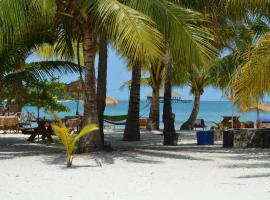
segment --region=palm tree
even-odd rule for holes
[[[185,84],[189,85],[191,89],[191,92],[194,96],[194,103],[192,111],[187,121],[183,123],[180,129],[183,130],[193,130],[193,127],[196,119],[199,112],[200,100],[200,98],[204,91],[204,88],[208,86],[211,82],[211,79],[214,78],[210,76],[209,69],[205,68],[194,67],[186,74],[185,78],[186,78]]]
[[[152,130],[159,130],[160,112],[159,93],[161,87],[164,79],[164,65],[161,63],[157,64],[151,64],[149,71],[150,75],[149,85],[152,87],[152,94],[150,110],[148,123],[147,125],[147,129]]]
[[[10,83],[13,87],[12,86],[15,96],[15,101],[18,106],[20,112],[22,108],[22,103],[24,100],[24,96],[23,85],[26,81],[36,79],[44,79],[50,77],[54,77],[54,73],[57,71],[62,74],[69,72],[74,73],[80,71],[80,66],[77,65],[71,62],[65,61],[50,60],[35,62],[26,63],[26,60],[30,55],[35,54],[40,50],[40,45],[42,45],[44,41],[50,42],[52,41],[52,37],[49,32],[41,32],[44,34],[36,33],[35,32],[31,34],[31,39],[26,39],[19,44],[12,46],[7,47],[0,52],[0,62],[1,60],[0,68],[2,72],[0,79],[1,83]]]
[[[139,120],[140,95],[140,91],[141,73],[141,66],[138,62],[132,66],[132,76],[130,94],[129,106],[128,111],[128,115],[126,124],[123,136],[123,140],[128,141],[135,141],[140,140]]]
[[[269,57],[267,52],[269,45],[270,28],[269,23],[269,19],[264,15],[258,15],[252,17],[246,25],[246,30],[250,30],[250,40],[246,40],[246,42],[239,51],[241,51],[242,58],[240,63],[238,63],[239,69],[235,74],[231,83],[231,87],[235,90],[235,97],[234,99],[235,103],[249,104],[253,101],[256,102],[256,100],[265,94],[269,94],[269,64]]]
[[[265,15],[261,14],[257,14],[251,13],[246,17],[245,21],[241,23],[236,26],[236,37],[238,41],[235,46],[235,50],[231,57],[232,58],[231,63],[235,65],[239,69],[232,75],[229,87],[230,90],[234,90],[235,95],[234,98],[234,102],[240,104],[250,104],[251,101],[256,101],[256,99],[267,93],[268,89],[267,83],[268,83],[268,58],[267,53],[263,56],[262,52],[267,52],[267,38],[269,34],[269,19]]]
[[[44,6],[51,8],[49,13],[53,15],[54,24],[58,32],[56,33],[59,42],[58,49],[64,48],[62,44],[71,44],[71,40],[79,32],[82,39],[84,57],[85,75],[85,86],[84,123],[98,123],[96,96],[96,83],[94,62],[96,51],[96,39],[101,32],[106,34],[108,38],[116,48],[130,59],[137,62],[141,62],[141,58],[146,55],[149,57],[159,57],[161,54],[160,47],[162,46],[161,39],[161,35],[156,29],[155,23],[147,16],[123,4],[116,0],[98,1],[84,1],[86,0],[72,1],[49,0],[42,4],[39,2],[38,6],[33,7],[14,6],[12,12],[9,7],[4,4],[0,4],[1,10],[9,10],[10,26],[15,27],[18,23],[23,24],[26,22],[24,17],[18,17],[14,20],[14,13],[26,16],[26,11],[43,14],[46,10]],[[86,136],[80,144],[81,150],[85,151],[90,147],[98,147],[102,146],[101,136],[98,130],[96,133]],[[11,2],[15,5],[20,5],[23,3],[18,0]],[[0,20],[5,19],[4,13],[0,13]],[[31,5],[37,1],[29,0],[27,2]],[[6,28],[12,29],[8,26]]]
[[[213,55],[214,50],[210,42],[213,37],[201,26],[202,22],[202,17],[199,13],[192,11],[170,1],[153,0],[151,1],[144,1],[140,2],[136,1],[125,1],[129,6],[146,14],[152,18],[158,25],[159,30],[164,34],[164,45],[166,48],[162,50],[168,54],[163,53],[164,62],[164,66],[166,78],[165,85],[164,106],[165,104],[164,115],[165,123],[164,133],[170,135],[175,133],[172,115],[170,98],[171,92],[171,73],[171,67],[167,64],[181,60],[188,64],[190,62],[199,64]],[[138,127],[133,127],[132,130],[135,130],[136,135],[138,131]],[[170,142],[163,142],[169,145]],[[138,101],[133,101],[138,103]]]
[[[145,64],[147,65],[143,67],[143,74],[148,74],[148,72],[150,76],[141,78],[140,86],[144,86],[151,87],[152,89],[151,105],[150,107],[149,118],[147,122],[147,129],[150,130],[159,130],[159,111],[160,108],[159,103],[159,91],[163,84],[164,78],[164,72],[163,74],[164,68],[164,66],[161,61],[159,64],[154,63],[150,64]],[[131,86],[131,80],[129,80],[124,83],[121,87],[121,89],[127,86],[130,90]],[[132,70],[132,66],[128,66],[128,70]]]
[[[107,74],[107,57],[108,52],[107,47],[107,42],[108,44],[107,38],[105,34],[101,34],[99,41],[99,55],[98,70],[97,89],[97,104],[98,114],[99,124],[99,128],[101,135],[103,146],[104,144],[104,132],[103,128],[104,124],[104,113],[106,105],[106,101],[105,103],[106,98],[106,94]]]

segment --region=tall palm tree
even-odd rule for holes
[[[151,98],[150,107],[149,118],[147,122],[147,129],[150,130],[159,130],[159,112],[160,107],[159,102],[159,92],[163,84],[164,78],[164,66],[162,62],[158,63],[154,62],[150,64],[145,64],[147,65],[143,67],[143,75],[149,73],[149,75],[150,76],[141,78],[140,86],[152,87],[152,94]],[[131,80],[129,80],[124,83],[121,87],[121,89],[127,86],[130,90],[131,86]],[[128,67],[129,70],[132,70],[132,67]]]
[[[185,8],[174,1],[163,1],[159,0],[143,1],[137,1],[125,1],[129,6],[146,14],[152,18],[158,25],[159,30],[164,34],[164,46],[167,46],[162,52],[168,52],[167,54],[163,54],[163,58],[166,58],[166,62],[164,61],[165,72],[167,79],[167,83],[165,80],[165,92],[164,99],[165,111],[164,115],[165,123],[164,133],[173,134],[175,133],[172,117],[170,97],[171,93],[170,91],[171,85],[170,74],[170,67],[168,64],[181,60],[187,63],[200,63],[212,56],[214,51],[210,41],[212,40],[212,36],[201,26],[202,22],[202,16],[198,13]],[[137,133],[138,127],[133,127],[133,130]]]
[[[3,26],[12,30],[11,26],[16,27],[16,25],[26,23],[25,16],[26,11],[32,13],[46,13],[48,7],[53,20],[58,32],[56,33],[59,41],[58,49],[64,48],[62,44],[71,44],[72,37],[79,32],[82,39],[84,57],[85,75],[85,91],[84,120],[85,123],[98,123],[96,96],[96,83],[94,62],[96,51],[96,41],[100,32],[105,33],[112,43],[117,49],[131,60],[140,62],[142,57],[146,55],[149,57],[159,57],[161,54],[160,47],[162,46],[161,39],[161,35],[157,29],[155,23],[147,16],[123,4],[116,0],[98,1],[88,1],[84,0],[74,1],[49,0],[45,1],[39,0],[39,4],[34,7],[25,7],[23,2],[16,0],[12,2],[15,5],[23,5],[21,6],[13,6],[12,13],[9,5],[1,4],[0,8],[8,11],[10,21],[9,26]],[[80,151],[86,151],[90,148],[102,146],[101,136],[99,131],[90,135],[86,136],[80,144]],[[0,20],[6,19],[4,14],[0,12]],[[29,5],[34,4],[35,0],[27,0]],[[23,17],[14,17],[14,13],[23,15]],[[1,23],[5,25],[6,23]]]
[[[191,92],[194,96],[194,103],[192,111],[187,121],[183,123],[180,129],[183,130],[193,130],[193,127],[196,119],[199,112],[200,100],[200,98],[204,91],[204,88],[208,86],[210,84],[213,77],[210,76],[209,69],[200,67],[193,67],[190,71],[186,73],[185,80],[186,78],[185,84],[189,85],[191,89]]]
[[[106,98],[106,94],[107,74],[107,63],[108,51],[107,47],[108,43],[107,38],[105,34],[101,34],[99,41],[99,55],[98,70],[97,89],[97,104],[98,114],[99,124],[99,128],[101,135],[103,145],[104,143],[104,132],[103,128],[104,124],[104,113],[106,105],[106,101],[105,103]]]
[[[139,120],[140,110],[139,111],[140,105],[140,92],[141,72],[141,65],[138,63],[136,63],[132,65],[132,76],[130,92],[130,98],[129,102],[128,115],[126,125],[125,127],[123,136],[123,140],[128,141],[135,141],[140,140]]]
[[[152,90],[152,94],[150,110],[148,124],[147,123],[147,128],[150,130],[159,130],[160,113],[159,92],[163,82],[164,78],[164,65],[161,63],[157,64],[151,64],[149,71],[150,75],[149,84],[151,86]]]

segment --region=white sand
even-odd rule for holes
[[[15,200],[52,200],[56,199],[97,200],[149,200],[163,199],[176,200],[182,199],[233,200],[270,200],[270,155],[269,150],[259,149],[223,149],[221,145],[207,146],[196,146],[194,136],[188,136],[189,133],[182,134],[182,139],[178,147],[162,147],[162,136],[159,134],[143,133],[141,142],[122,142],[120,131],[107,131],[106,138],[110,140],[116,151],[108,153],[100,152],[91,155],[75,155],[74,167],[70,169],[65,168],[65,156],[58,144],[52,144],[30,143],[26,142],[27,136],[17,135],[0,135],[0,200]],[[93,156],[103,164],[100,168],[93,158]]]

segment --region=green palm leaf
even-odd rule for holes
[[[73,142],[74,146],[78,140],[79,142],[80,138],[81,138],[90,132],[95,131],[93,130],[98,130],[98,126],[95,124],[89,124],[85,126],[84,127],[76,137],[74,138]]]
[[[98,0],[97,3],[97,9],[96,18],[100,28],[105,29],[109,37],[117,49],[129,58],[135,61],[145,60],[145,58],[159,58],[162,54],[161,49],[163,48],[162,44],[162,37],[161,33],[157,29],[157,25],[153,22],[151,18],[123,4],[116,0]]]

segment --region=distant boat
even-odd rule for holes
[[[175,92],[172,92],[171,97],[172,104],[173,103],[190,103],[193,101],[191,100],[186,100],[182,99],[180,94]],[[159,99],[160,103],[163,103],[164,101],[164,93],[165,92],[161,91],[159,93]],[[152,95],[148,95],[147,98],[148,101],[151,101],[152,99]]]

